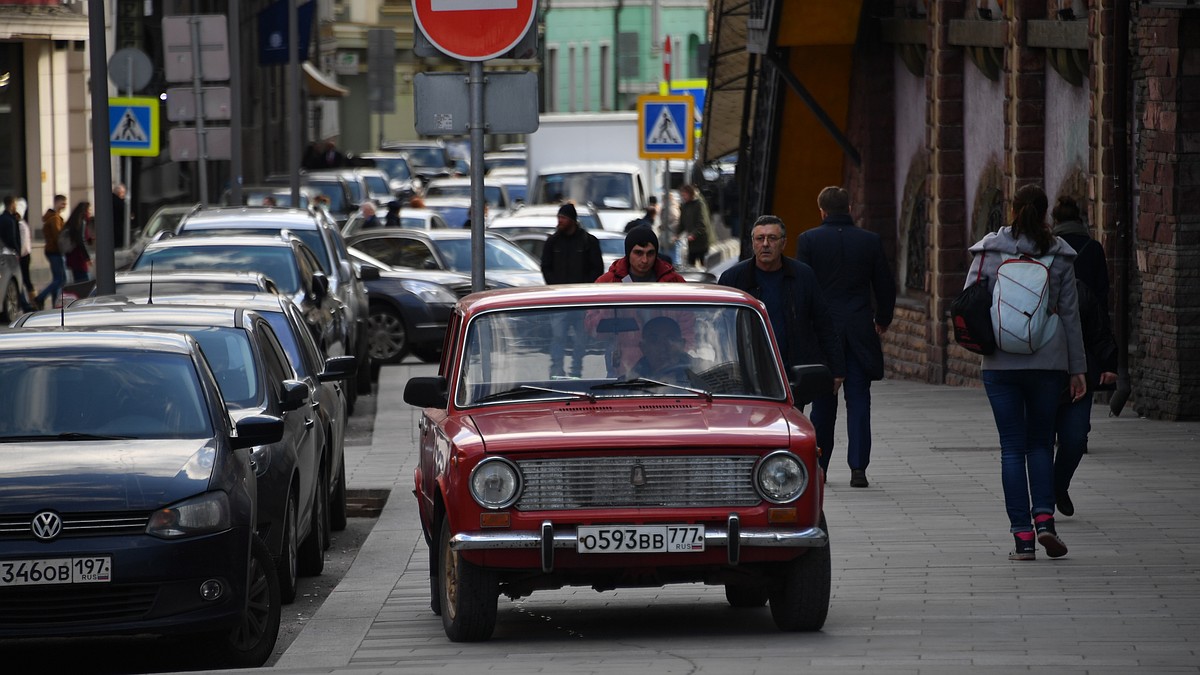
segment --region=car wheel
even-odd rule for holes
[[[285,510],[284,526],[282,548],[276,567],[279,580],[281,603],[290,604],[294,601],[297,594],[297,580],[298,576],[297,565],[298,548],[299,544],[297,530],[297,498],[294,493],[289,496]]]
[[[726,599],[733,608],[756,608],[764,606],[769,598],[769,588],[736,584],[725,584],[725,591]]]
[[[20,316],[21,312],[19,297],[20,290],[15,280],[10,280],[10,282],[5,290],[0,308],[0,319],[5,323],[9,323],[16,320]]]
[[[798,558],[782,565],[778,586],[770,593],[770,609],[777,627],[784,631],[816,631],[822,628],[828,613],[831,585],[831,557],[829,544],[821,547],[811,548]],[[819,526],[828,533],[823,513]]]
[[[414,355],[424,363],[431,363],[435,364],[440,362],[442,354],[441,346],[435,347],[421,346],[423,347],[415,347],[411,350]]]
[[[393,308],[380,304],[371,305],[368,323],[369,341],[369,352],[372,358],[382,364],[390,364],[399,363],[407,353],[409,348],[406,326],[402,317]]]
[[[249,562],[247,600],[245,609],[240,621],[232,630],[211,636],[212,651],[208,653],[215,656],[222,665],[237,668],[254,668],[263,665],[272,654],[278,637],[281,609],[279,581],[268,546],[255,534],[252,538]]]
[[[323,463],[318,478],[311,517],[312,521],[309,534],[304,540],[299,550],[298,569],[300,574],[306,576],[315,576],[321,574],[324,568],[325,556],[329,534],[329,514],[328,509],[329,487],[328,471]]]
[[[345,459],[344,454],[340,462],[339,475],[330,506],[330,522],[332,531],[342,531],[346,529],[347,523],[347,493]]]
[[[358,367],[355,378],[358,395],[371,395],[374,382],[372,378],[373,364],[373,359],[370,354],[368,341],[365,335],[359,339],[359,346],[357,350],[358,363]]]
[[[450,548],[449,543],[451,534],[448,518],[444,515],[439,532],[438,567],[443,628],[448,638],[455,642],[475,642],[489,639],[494,631],[497,618],[498,586],[496,575],[490,571],[472,564]]]

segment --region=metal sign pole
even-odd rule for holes
[[[204,124],[203,63],[201,59],[201,49],[200,16],[190,16],[189,20],[192,38],[193,88],[196,113],[195,117],[197,138],[197,171],[199,175],[199,202],[206,205],[208,200],[207,164],[206,166],[207,150],[206,134]]]
[[[471,143],[470,154],[471,203],[472,273],[472,290],[477,292],[485,289],[484,206],[483,163],[485,118],[484,103],[484,89],[485,85],[482,61],[473,61],[470,65],[470,73],[468,81],[470,100],[470,109],[469,122]]]
[[[132,193],[130,186],[132,182],[131,177],[132,170],[131,165],[132,157],[126,154],[123,159],[123,178],[122,182],[126,185],[126,193],[124,201],[123,236],[124,247],[128,248],[131,244],[131,228],[130,224],[131,216]],[[128,73],[126,95],[132,99],[134,92],[132,54],[127,59],[128,65],[127,69]]]
[[[106,49],[105,16],[103,0],[88,0],[89,60],[92,82],[90,89],[92,110],[91,120],[93,181],[100,186],[112,183],[112,166],[108,109],[108,69]],[[110,294],[115,292],[114,254],[113,250],[112,195],[98,188],[95,192],[93,205],[95,234],[95,269],[96,289],[99,294]]]

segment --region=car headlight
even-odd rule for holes
[[[755,482],[760,495],[767,501],[778,504],[790,502],[799,496],[806,488],[808,477],[807,470],[798,457],[787,451],[781,450],[769,454],[760,461],[756,471]]]
[[[472,471],[470,479],[471,496],[482,506],[491,509],[502,509],[512,505],[520,496],[522,481],[520,473],[516,466],[509,460],[497,457],[483,459]]]
[[[433,282],[411,279],[401,280],[400,285],[409,292],[415,295],[428,304],[455,304],[458,299],[456,295],[444,286]]]
[[[151,515],[146,530],[147,534],[167,539],[171,539],[208,534],[226,530],[232,527],[228,494],[215,490],[156,511]]]

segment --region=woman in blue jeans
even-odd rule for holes
[[[1048,298],[1058,317],[1058,325],[1047,343],[1030,354],[999,351],[982,358],[982,380],[993,411],[1001,446],[1002,481],[1006,510],[1016,545],[1010,560],[1035,560],[1037,539],[1052,559],[1066,555],[1067,547],[1057,535],[1054,523],[1055,506],[1053,452],[1056,415],[1060,398],[1065,396],[1076,402],[1084,397],[1086,364],[1079,318],[1073,264],[1076,252],[1061,239],[1053,236],[1045,220],[1049,200],[1040,187],[1029,184],[1017,190],[1013,198],[1012,224],[988,235],[970,248],[973,258],[965,286],[984,276],[993,290],[998,267],[1008,259],[1020,256],[1041,257],[1054,254],[1049,266]]]

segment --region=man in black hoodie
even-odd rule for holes
[[[605,272],[598,240],[579,225],[575,205],[566,202],[558,211],[556,231],[548,238],[543,249],[541,267],[546,284],[592,283]],[[572,333],[572,377],[579,377],[582,370],[582,361],[586,351],[586,337],[580,312],[578,322],[555,321],[552,327],[551,361],[550,372],[551,377],[564,376],[563,361],[568,333]]]

